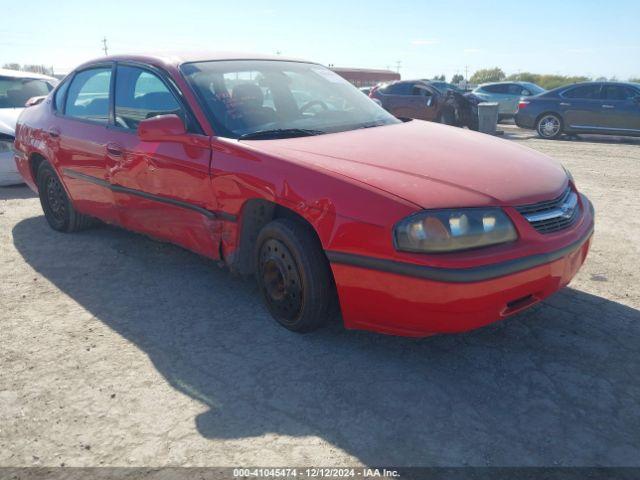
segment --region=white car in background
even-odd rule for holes
[[[52,77],[28,72],[0,69],[0,186],[24,183],[17,170],[14,159],[13,142],[14,142],[16,122],[20,114],[25,107],[27,101],[34,97],[46,96],[57,85],[58,80]]]

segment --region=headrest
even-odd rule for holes
[[[248,107],[257,108],[262,107],[264,99],[263,93],[260,87],[255,84],[247,83],[245,84],[240,84],[235,86],[232,91],[232,99],[236,104]]]

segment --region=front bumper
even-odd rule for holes
[[[442,333],[458,333],[481,327],[519,312],[541,301],[568,284],[584,263],[590,247],[593,230],[593,215],[590,207],[588,228],[572,243],[556,251],[478,268],[441,270],[419,265],[409,265],[408,269],[391,262],[375,260],[371,262],[363,261],[362,257],[349,259],[334,252],[327,252],[336,283],[344,322],[347,328],[368,330],[388,334],[419,337]]]

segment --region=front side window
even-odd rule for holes
[[[425,86],[420,84],[416,84],[413,88],[412,93],[413,95],[422,96],[432,96],[432,92]]]
[[[49,95],[47,94],[53,89],[53,85],[44,80],[39,79],[21,78],[5,76],[0,76],[0,108],[23,108],[28,100],[33,97]]]
[[[639,94],[632,88],[618,85],[605,85],[603,88],[603,97],[608,100],[620,101],[624,101],[632,99]]]
[[[75,75],[70,85],[67,93],[64,112],[66,116],[107,124],[109,116],[109,91],[111,75],[111,67],[100,67],[81,71]]]
[[[596,84],[592,85],[585,85],[576,87],[565,91],[562,95],[567,98],[584,99],[600,99],[601,88],[600,84]]]
[[[305,132],[317,134],[351,130],[365,127],[391,124],[400,122],[365,96],[354,86],[332,71],[320,65],[285,61],[246,61],[238,60],[190,63],[182,66],[181,70],[198,95],[211,122],[218,135],[236,138],[251,136],[257,132],[274,132],[281,137],[290,133],[293,137]]]
[[[185,116],[182,107],[171,92],[159,77],[153,73],[138,67],[118,65],[117,69],[115,89],[115,122],[117,126],[135,131],[142,120],[165,114],[178,114],[185,122]]]

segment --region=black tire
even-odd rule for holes
[[[85,229],[93,225],[95,221],[91,217],[78,213],[73,206],[68,197],[60,179],[51,165],[47,162],[42,162],[38,168],[37,179],[40,202],[47,221],[52,229],[62,232],[73,232]]]
[[[269,311],[276,321],[289,330],[300,333],[309,332],[321,327],[331,318],[336,299],[335,290],[329,264],[321,245],[311,228],[301,222],[284,218],[280,218],[272,221],[262,228],[258,236],[255,253],[256,276],[261,294]]]
[[[536,121],[536,131],[541,138],[548,139],[557,139],[563,134],[563,122],[561,117],[557,114],[550,112],[541,115]]]

